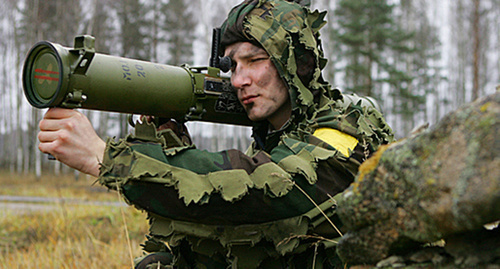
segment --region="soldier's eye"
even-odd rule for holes
[[[269,59],[268,57],[259,57],[251,59],[250,63],[251,61],[252,63],[255,62],[263,61]]]

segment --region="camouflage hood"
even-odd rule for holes
[[[341,98],[339,92],[330,92],[330,86],[322,79],[321,72],[327,61],[323,56],[319,36],[319,31],[326,22],[324,19],[326,12],[311,11],[307,6],[309,1],[296,1],[302,4],[280,0],[247,0],[232,9],[222,27],[222,37],[221,44],[222,48],[237,42],[250,42],[266,50],[279,73],[289,90],[295,117],[299,115],[310,117],[325,97],[335,100]]]

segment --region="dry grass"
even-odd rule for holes
[[[116,201],[117,199],[116,193],[107,191],[107,189],[94,182],[97,178],[80,175],[77,181],[73,175],[62,175],[58,176],[50,175],[43,175],[40,179],[36,179],[34,175],[18,175],[0,171],[0,183],[2,187],[0,190],[0,195],[32,196],[49,197],[54,197],[75,198],[96,201]]]
[[[145,214],[129,207],[95,206],[58,203],[50,210],[44,210],[36,212],[22,213],[2,210],[0,221],[0,268],[131,268],[131,257],[141,256],[140,246],[148,229]],[[72,176],[58,177],[45,177],[39,180],[29,177],[10,176],[6,173],[0,173],[0,195],[25,195],[105,201],[119,201],[116,192],[107,192],[102,186],[91,186],[94,179],[81,179],[76,182]],[[127,224],[131,248],[130,250],[125,230]]]

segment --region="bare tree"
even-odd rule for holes
[[[473,27],[472,25],[473,31],[473,76],[472,99],[474,100],[478,98],[479,94],[479,84],[480,50],[481,43],[480,18],[480,0],[473,0],[473,4],[474,8],[472,21]]]

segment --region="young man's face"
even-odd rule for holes
[[[290,118],[291,112],[291,104],[289,94],[287,88],[278,73],[274,65],[271,61],[266,51],[248,42],[239,42],[228,46],[225,51],[225,56],[229,56],[233,62],[231,81],[233,85],[236,89],[238,98],[246,111],[250,120],[255,121],[268,120],[275,129],[279,129]]]

